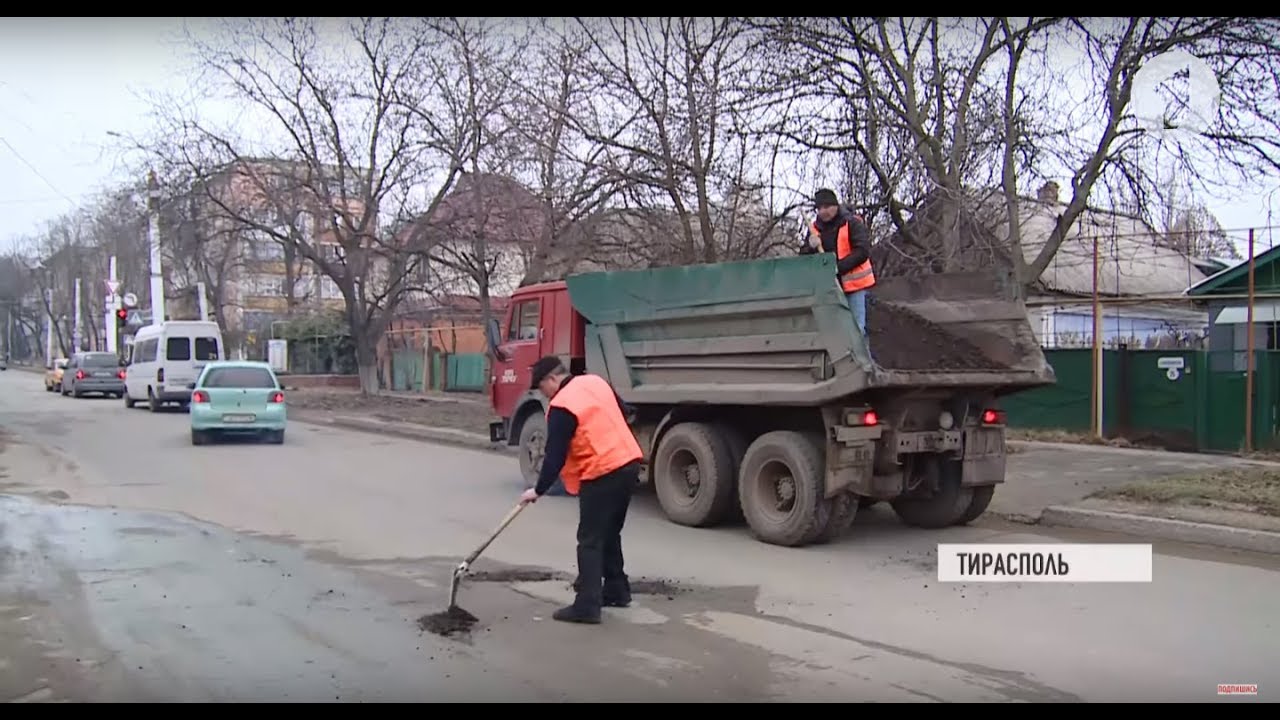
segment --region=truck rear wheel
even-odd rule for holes
[[[973,499],[973,489],[960,486],[959,463],[934,456],[922,456],[916,462],[922,462],[921,475],[917,480],[937,487],[932,493],[921,497],[901,497],[890,502],[894,511],[904,523],[911,526],[929,529],[940,529],[955,524],[967,511]]]
[[[964,513],[954,524],[959,525],[965,525],[980,517],[987,509],[994,495],[995,486],[991,485],[972,487],[972,499]]]
[[[738,482],[742,510],[754,536],[765,543],[787,546],[797,546],[810,543],[820,535],[827,524],[831,508],[823,499],[824,454],[816,442],[802,433],[791,431],[772,431],[757,438],[749,447],[743,459]]]
[[[723,521],[732,509],[735,493],[734,461],[730,443],[714,426],[702,423],[688,422],[676,425],[663,435],[655,457],[653,474],[656,494],[666,516],[676,524],[703,528]]]

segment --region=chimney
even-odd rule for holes
[[[1059,198],[1060,188],[1058,184],[1052,180],[1042,185],[1037,194],[1037,199],[1043,203],[1051,203],[1056,204],[1060,202]]]

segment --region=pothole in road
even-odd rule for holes
[[[541,570],[515,568],[511,569],[468,573],[464,578],[476,582],[507,582],[511,583],[561,581],[572,582],[572,578],[564,573]],[[651,579],[643,576],[638,579],[632,580],[630,584],[632,595],[660,595],[671,596],[689,591],[671,581],[659,578]]]
[[[567,579],[566,575],[548,571],[521,569],[509,569],[494,571],[483,571],[468,573],[463,577],[476,582],[542,582],[560,579]]]

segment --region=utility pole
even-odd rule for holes
[[[74,307],[73,344],[72,353],[80,352],[81,348],[81,324],[82,320],[81,311],[81,278],[76,277],[74,287]]]
[[[161,263],[160,236],[160,192],[154,171],[149,171],[147,179],[148,193],[148,207],[150,219],[148,237],[150,256],[150,285],[152,324],[157,325],[164,322],[165,316],[164,284]]]
[[[104,326],[106,342],[106,351],[114,353],[118,350],[118,330],[116,316],[116,312],[121,306],[121,299],[118,293],[119,287],[117,280],[117,257],[113,254],[109,259],[109,278],[107,282],[107,288],[108,292],[105,303]]]
[[[204,282],[197,282],[198,304],[200,321],[208,321],[208,306],[206,294],[206,287]]]
[[[45,346],[46,366],[52,366],[53,362],[53,321],[52,288],[46,288],[44,292],[46,309],[45,328]]]

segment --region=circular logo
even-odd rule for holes
[[[1132,112],[1140,127],[1154,134],[1162,136],[1191,135],[1207,131],[1216,118],[1221,98],[1221,88],[1211,68],[1201,59],[1183,50],[1173,50],[1161,54],[1144,63],[1134,76],[1130,103]]]

